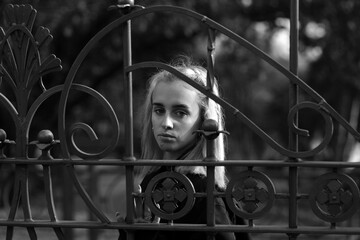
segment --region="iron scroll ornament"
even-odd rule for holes
[[[93,47],[96,44],[105,36],[113,30],[130,20],[134,20],[140,16],[156,12],[170,12],[190,17],[215,30],[225,35],[247,49],[255,55],[267,62],[285,76],[292,83],[297,85],[310,96],[314,99],[314,104],[319,106],[327,112],[330,116],[336,120],[351,134],[358,140],[360,140],[360,134],[342,117],[315,91],[297,76],[277,62],[264,52],[246,40],[230,30],[203,15],[184,8],[171,6],[154,6],[148,8],[137,10],[127,14],[112,22],[105,27],[100,31],[87,43],[73,63],[66,78],[60,101],[59,114],[59,128],[59,132],[65,131],[65,121],[64,117],[66,109],[67,98],[75,76],[81,64]],[[179,77],[222,106],[226,110],[230,112],[244,123],[254,132],[259,136],[275,150],[280,153],[288,157],[299,158],[304,158],[312,156],[322,149],[324,143],[312,150],[299,152],[290,150],[280,145],[241,112],[230,104],[222,99],[217,97],[199,85],[194,86],[188,82],[186,76]],[[125,72],[128,73],[143,68],[152,67],[165,69],[177,76],[182,74],[177,72],[169,66],[156,62],[143,62],[130,65],[125,68]],[[65,136],[59,135],[63,152],[68,152]],[[327,138],[322,142],[327,143]]]
[[[170,220],[174,220],[182,217],[188,213],[192,208],[194,204],[195,200],[194,194],[195,190],[193,185],[189,179],[185,175],[175,172],[171,171],[167,171],[159,174],[152,178],[147,187],[145,191],[145,202],[152,212],[157,216],[163,219]]]
[[[106,156],[115,148],[118,141],[119,133],[120,130],[119,123],[117,116],[111,105],[104,96],[103,96],[97,91],[91,88],[84,85],[78,84],[73,84],[72,87],[73,90],[81,91],[86,93],[97,99],[99,103],[101,103],[103,107],[107,112],[110,120],[111,126],[113,126],[114,132],[112,136],[111,140],[108,146],[100,152],[94,153],[85,152],[79,148],[76,144],[75,139],[75,135],[76,131],[80,131],[81,130],[85,132],[91,141],[98,140],[98,138],[94,130],[88,124],[80,122],[76,123],[72,125],[70,130],[71,144],[70,146],[76,155],[84,159],[93,160],[97,160],[102,158]]]
[[[7,83],[14,96],[14,101],[10,101],[8,92],[0,93],[0,101],[11,116],[15,126],[16,137],[15,141],[6,141],[6,133],[4,143],[7,144],[15,143],[15,157],[28,159],[28,147],[29,131],[34,115],[41,104],[52,95],[62,90],[62,86],[56,86],[48,89],[44,86],[42,77],[51,72],[60,71],[62,68],[60,59],[53,54],[51,54],[43,58],[41,52],[52,40],[53,38],[48,29],[40,26],[33,35],[33,29],[37,11],[30,5],[15,5],[9,4],[5,9],[4,17],[5,21],[4,28],[0,26],[0,88],[2,85],[3,81]],[[29,190],[28,166],[17,164],[15,168],[15,175],[13,187],[13,193],[10,208],[8,215],[8,220],[13,221],[16,217],[16,213],[21,203],[23,211],[23,216],[25,221],[32,221],[32,217]],[[52,196],[47,195],[48,210],[51,221],[56,221]],[[44,167],[44,180],[48,194],[51,191],[50,174],[50,168]],[[42,91],[31,103],[30,97],[33,92],[34,88],[38,84]],[[37,234],[34,227],[28,226],[27,229],[30,239],[37,239]],[[11,239],[14,231],[14,227],[8,225],[6,233],[6,239]],[[54,226],[54,230],[59,239],[65,239],[62,230]]]
[[[313,156],[320,152],[321,151],[328,145],[331,140],[333,133],[333,122],[331,116],[330,116],[328,111],[323,107],[321,102],[318,104],[311,102],[304,101],[292,107],[289,112],[288,117],[288,124],[290,128],[290,130],[297,134],[301,136],[309,136],[309,132],[306,130],[298,128],[295,124],[294,120],[298,112],[303,109],[310,109],[314,110],[318,113],[320,113],[325,122],[324,129],[325,127],[324,135],[321,142],[315,148],[305,152],[307,155]]]
[[[36,16],[36,10],[30,5],[15,5],[9,4],[6,8],[5,14],[6,22],[5,28],[0,27],[0,86],[4,80],[13,91],[17,105],[15,105],[7,98],[5,94],[0,93],[0,102],[10,114],[15,124],[16,136],[16,157],[27,157],[27,153],[29,134],[29,130],[34,116],[40,105],[50,97],[57,93],[63,93],[67,85],[58,85],[48,89],[44,85],[42,77],[51,72],[62,70],[61,61],[56,56],[52,54],[48,56],[43,60],[40,51],[50,43],[53,37],[48,29],[43,27],[39,27],[33,36],[32,31]],[[117,118],[111,106],[103,96],[95,90],[83,85],[77,84],[72,84],[68,89],[84,92],[97,99],[109,113],[110,119],[115,129],[112,141],[106,149],[100,153],[96,154],[88,154],[81,151],[72,141],[74,150],[80,157],[89,159],[100,158],[106,155],[116,145],[118,138],[119,126]],[[16,171],[16,180],[14,193],[9,216],[10,220],[15,218],[19,199],[21,199],[24,207],[24,218],[27,220],[32,218],[30,208],[28,189],[28,179],[22,172],[28,170],[22,166],[18,165]],[[73,166],[68,166],[68,170],[75,186],[79,193],[93,213],[103,222],[109,223],[110,221],[101,211],[97,209],[77,177]],[[78,123],[71,128],[71,136],[73,141],[76,130],[84,130],[90,137],[96,139],[96,135],[92,133],[90,127],[82,123]],[[36,83],[40,85],[42,92],[31,104],[29,98]],[[65,133],[66,131],[59,130],[60,144],[67,144]],[[35,230],[31,229],[29,234],[36,236]],[[11,235],[13,228],[8,228],[10,229],[7,234]],[[65,157],[70,153],[63,151]]]
[[[263,173],[256,171],[245,171],[236,175],[229,183],[226,190],[226,200],[227,204],[232,211],[234,213],[238,216],[245,219],[256,219],[261,217],[270,210],[272,206],[275,199],[275,188],[270,178]]]
[[[326,173],[318,178],[314,184],[312,190],[311,190],[309,199],[311,207],[316,216],[325,221],[333,223],[336,222],[340,222],[350,218],[356,212],[359,207],[360,195],[358,187],[354,180],[346,174],[332,173]]]

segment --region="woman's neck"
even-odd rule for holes
[[[185,158],[188,154],[188,153],[192,151],[196,145],[195,143],[191,145],[190,145],[184,150],[181,152],[164,152],[163,155],[163,160],[180,160],[185,159]]]
[[[178,157],[179,154],[177,153],[175,154],[171,152],[164,152],[163,156],[163,160],[174,160],[178,159],[179,155]]]

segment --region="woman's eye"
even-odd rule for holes
[[[165,111],[161,108],[154,108],[153,111],[154,113],[158,114],[158,115],[163,113]]]
[[[183,111],[178,111],[174,113],[179,117],[184,117],[188,115],[188,113]]]

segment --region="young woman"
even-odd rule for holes
[[[205,119],[212,119],[218,122],[219,130],[223,130],[224,124],[223,114],[220,106],[188,84],[167,71],[163,70],[153,76],[150,80],[147,95],[145,100],[144,109],[142,136],[142,159],[172,159],[181,160],[204,159],[206,155],[205,138],[193,132],[200,129]],[[135,235],[135,239],[151,239],[155,240],[166,239],[188,239],[204,240],[208,237],[205,232],[183,231],[176,232],[166,231],[138,231]],[[206,168],[202,166],[176,166],[171,170],[185,175],[189,178],[197,192],[206,192]],[[206,71],[203,67],[192,64],[187,60],[172,64],[174,68],[202,86],[206,87]],[[195,203],[190,212],[181,218],[174,220],[174,223],[206,224],[206,198],[196,198]],[[144,166],[139,175],[141,190],[145,191],[152,178],[158,174],[170,170],[165,167]],[[224,202],[221,198],[215,198],[215,224],[231,224]],[[224,167],[215,167],[215,186],[218,191],[225,191],[227,181]],[[223,161],[225,156],[224,149],[224,137],[221,133],[215,141],[215,155],[218,161]],[[234,232],[220,232],[215,234],[215,240],[235,240]],[[212,90],[214,94],[219,95],[217,82],[215,82]],[[248,239],[245,234],[243,239]]]

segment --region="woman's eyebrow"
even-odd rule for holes
[[[177,104],[171,107],[175,108],[173,109],[178,109],[189,110],[190,108],[188,105],[184,104]]]
[[[190,109],[188,105],[184,104],[176,104],[172,106],[172,108],[181,109]],[[165,105],[161,103],[154,102],[153,104],[152,102],[152,106],[162,107]]]
[[[189,109],[189,106],[184,104],[177,104],[172,107],[174,108],[188,109]]]
[[[157,102],[153,103],[152,102],[152,106],[156,106],[160,107],[161,106],[165,106],[161,103],[155,103]]]

